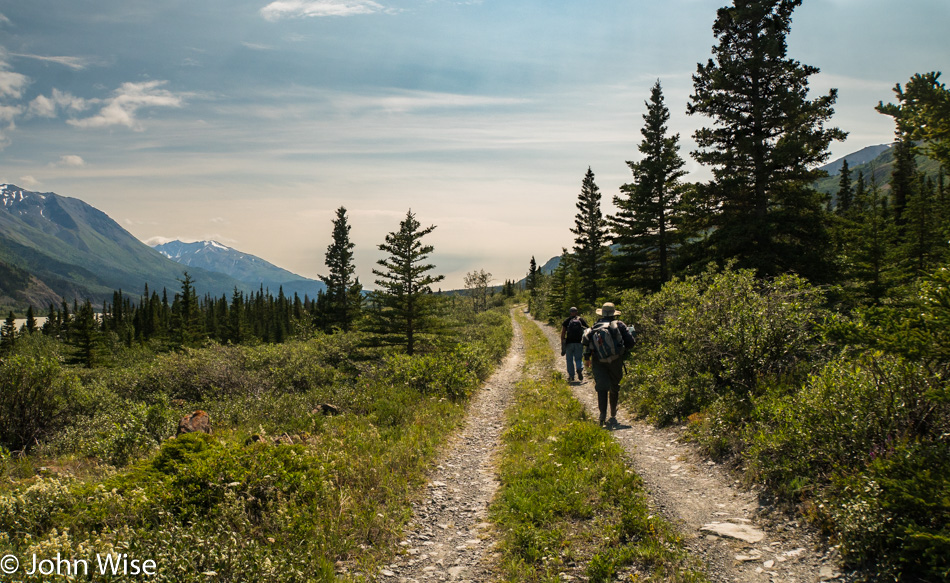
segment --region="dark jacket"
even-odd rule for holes
[[[569,323],[575,318],[573,317],[568,317],[562,324],[562,342],[567,343],[579,343],[583,337],[583,331],[590,327],[585,320],[581,316],[576,316],[583,328],[581,335],[581,338],[573,339],[566,337],[566,333],[568,328]]]

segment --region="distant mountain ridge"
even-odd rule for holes
[[[178,263],[191,267],[199,267],[208,271],[223,274],[243,282],[254,289],[258,289],[262,286],[276,294],[281,287],[285,294],[291,296],[295,293],[312,298],[327,288],[322,281],[306,278],[274,265],[265,260],[214,241],[201,241],[188,243],[176,240],[170,242],[154,245],[153,248],[164,256]]]
[[[849,154],[819,168],[828,172],[829,176],[835,176],[839,174],[845,160],[847,160],[849,167],[852,168],[859,165],[866,164],[876,159],[893,147],[893,144],[881,144],[866,147],[856,152]]]
[[[873,181],[884,191],[889,191],[891,178],[895,164],[895,151],[891,145],[872,146],[838,160],[821,168],[829,171],[829,176],[818,180],[814,185],[817,190],[830,195],[834,198],[840,187],[840,175],[841,161],[847,158],[852,180],[856,180],[860,171],[869,185]],[[918,154],[916,158],[917,170],[926,176],[936,179],[940,169],[940,163],[922,154]],[[871,157],[876,151],[877,155]]]
[[[0,184],[0,305],[21,309],[28,305],[44,310],[50,302],[87,298],[97,303],[111,298],[113,292],[120,289],[134,295],[142,292],[146,283],[154,290],[168,289],[172,294],[179,289],[183,268],[141,242],[103,212],[78,199],[66,197],[50,192],[42,193],[30,191],[11,184]],[[236,286],[243,290],[250,288],[242,282],[222,274],[196,268],[191,273],[199,293],[229,293]]]

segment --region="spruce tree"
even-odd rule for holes
[[[704,127],[693,134],[699,149],[692,154],[697,161],[712,168],[713,181],[704,191],[711,199],[707,206],[717,209],[709,225],[712,229],[709,239],[713,259],[736,258],[741,267],[753,267],[763,276],[791,270],[813,278],[823,276],[825,239],[823,198],[811,185],[823,173],[815,168],[827,159],[830,141],[847,137],[840,129],[823,127],[832,115],[837,90],[809,101],[807,80],[820,70],[787,57],[786,37],[790,30],[792,12],[803,0],[734,0],[734,6],[719,9],[713,31],[719,43],[713,47],[713,58],[698,66],[688,113],[704,115],[714,120],[713,127]]]
[[[836,211],[839,215],[848,213],[853,203],[854,197],[854,191],[852,183],[852,178],[850,168],[847,159],[843,159],[839,175],[839,188],[837,194],[837,200]]]
[[[327,286],[326,293],[329,310],[328,319],[332,326],[337,326],[343,330],[348,331],[360,308],[360,303],[354,300],[353,291],[357,283],[354,277],[355,269],[353,259],[355,244],[350,241],[349,235],[351,227],[348,223],[345,207],[341,206],[336,212],[336,217],[333,221],[332,243],[327,248],[325,261],[329,272],[327,276],[318,276]]]
[[[376,262],[383,269],[373,269],[373,274],[379,277],[375,282],[379,289],[375,294],[381,307],[378,314],[383,331],[392,342],[406,346],[407,354],[412,355],[415,351],[417,336],[421,333],[434,329],[436,324],[432,318],[433,302],[431,285],[443,280],[444,276],[427,274],[436,266],[425,262],[434,250],[434,246],[422,244],[422,238],[432,232],[437,226],[433,225],[423,229],[410,208],[398,231],[387,234],[384,243],[378,246],[379,250],[389,253],[387,257]]]
[[[98,323],[90,301],[87,299],[78,309],[75,313],[74,323],[70,330],[69,340],[76,351],[75,361],[87,368],[93,368],[97,362],[98,358],[99,345],[101,336]]]
[[[893,279],[894,262],[893,258],[896,235],[892,214],[888,206],[886,196],[874,181],[873,174],[871,184],[866,187],[859,181],[861,187],[856,195],[853,230],[847,250],[850,268],[848,274],[857,285],[864,298],[876,304],[882,301]]]
[[[670,276],[670,254],[674,240],[675,209],[679,200],[679,179],[687,173],[682,169],[685,163],[679,153],[679,134],[668,135],[669,111],[664,102],[660,80],[652,88],[650,101],[646,102],[647,112],[643,115],[644,125],[641,131],[643,139],[638,148],[644,158],[638,162],[627,162],[635,182],[621,186],[621,195],[613,198],[618,214],[607,218],[614,234],[612,241],[620,246],[613,259],[615,276],[619,277],[621,286],[631,281],[652,289],[658,289]]]
[[[196,291],[194,287],[194,281],[186,270],[181,281],[181,293],[176,295],[171,309],[172,315],[171,323],[175,342],[180,347],[192,347],[198,344],[202,336],[202,327]]]
[[[905,222],[905,210],[915,190],[917,177],[917,168],[915,156],[915,146],[907,134],[899,134],[894,149],[894,169],[891,176],[891,197],[895,221],[899,229],[902,230]]]
[[[32,305],[29,305],[26,315],[26,320],[24,324],[23,329],[27,334],[32,334],[38,331],[38,327],[33,307]]]
[[[16,344],[17,331],[14,313],[11,310],[0,328],[0,354],[4,354],[10,352]]]
[[[950,92],[944,84],[939,81],[940,72],[931,72],[924,74],[914,74],[903,89],[899,83],[893,88],[899,103],[893,104],[880,102],[876,108],[878,112],[894,117],[896,125],[897,136],[906,136],[910,140],[923,142],[928,156],[939,161],[944,169],[950,168]]]
[[[605,266],[608,255],[607,240],[608,236],[607,225],[601,210],[601,194],[595,182],[594,172],[589,168],[582,182],[581,191],[576,204],[575,227],[569,230],[575,235],[573,251],[577,261],[577,273],[581,280],[582,298],[590,305],[595,304],[600,294],[602,280],[605,274]]]
[[[528,309],[529,313],[535,314],[535,302],[540,284],[540,272],[534,256],[532,256],[529,265],[529,269],[526,275],[525,282],[525,288],[528,292],[529,296],[528,301]]]

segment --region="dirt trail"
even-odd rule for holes
[[[414,516],[404,540],[400,544],[402,551],[393,563],[381,569],[378,580],[384,582],[414,583],[452,581],[477,583],[498,579],[495,574],[491,526],[487,521],[487,507],[498,487],[493,461],[504,425],[504,411],[513,400],[514,385],[521,379],[524,356],[523,336],[518,322],[513,319],[514,333],[511,347],[503,364],[482,387],[470,405],[470,412],[464,426],[447,447],[430,479],[426,497],[413,505]]]
[[[680,441],[681,433],[677,428],[658,429],[634,420],[621,408],[618,412],[619,428],[611,432],[629,455],[634,469],[644,480],[652,503],[657,510],[679,527],[690,553],[703,561],[711,581],[753,583],[777,581],[790,583],[841,580],[837,551],[823,550],[815,534],[794,520],[761,506],[756,492],[742,489],[723,467],[703,458],[693,447]],[[597,419],[597,401],[592,380],[572,384],[573,393]],[[554,350],[559,354],[559,332],[542,324]],[[558,357],[557,369],[566,376],[566,359]]]

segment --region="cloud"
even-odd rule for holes
[[[11,21],[6,16],[1,13],[0,14],[0,25],[9,24],[11,24]]]
[[[8,105],[0,104],[0,122],[8,122],[12,123],[14,119],[23,113],[23,108],[15,105]]]
[[[115,126],[124,126],[134,130],[140,130],[141,126],[136,116],[140,109],[155,107],[168,107],[177,108],[182,106],[183,102],[182,96],[160,88],[167,81],[150,81],[141,83],[125,83],[115,91],[113,97],[105,100],[106,104],[97,115],[88,118],[68,121],[70,125],[82,128],[101,128]]]
[[[531,103],[530,99],[439,92],[417,91],[399,91],[388,95],[374,96],[347,94],[328,94],[328,100],[338,110],[380,110],[390,113],[406,113],[427,110],[435,110],[491,107],[521,105]]]
[[[24,188],[30,189],[39,187],[42,183],[31,175],[28,175],[20,177],[18,185]]]
[[[0,60],[0,98],[4,97],[21,98],[24,90],[30,84],[30,79],[24,75],[11,71],[8,66],[4,61]]]
[[[59,161],[53,164],[53,166],[60,167],[65,167],[78,168],[83,167],[87,164],[82,157],[75,155],[65,155],[60,157]]]
[[[265,51],[274,50],[274,47],[266,45],[256,43],[246,42],[242,42],[242,45],[249,49],[254,50],[258,50]]]
[[[340,16],[351,16],[377,13],[386,11],[385,7],[372,0],[277,0],[260,9],[261,14],[266,20],[277,21],[286,18],[294,18]]]
[[[82,70],[95,63],[92,59],[81,57],[59,56],[47,56],[28,54],[11,53],[11,56],[26,58],[59,64],[75,70]]]
[[[47,97],[42,95],[38,96],[30,103],[29,112],[33,116],[45,118],[55,118],[58,114],[58,110],[66,110],[74,112],[80,112],[86,110],[92,102],[86,100],[61,91],[57,89],[53,89],[51,96]]]

